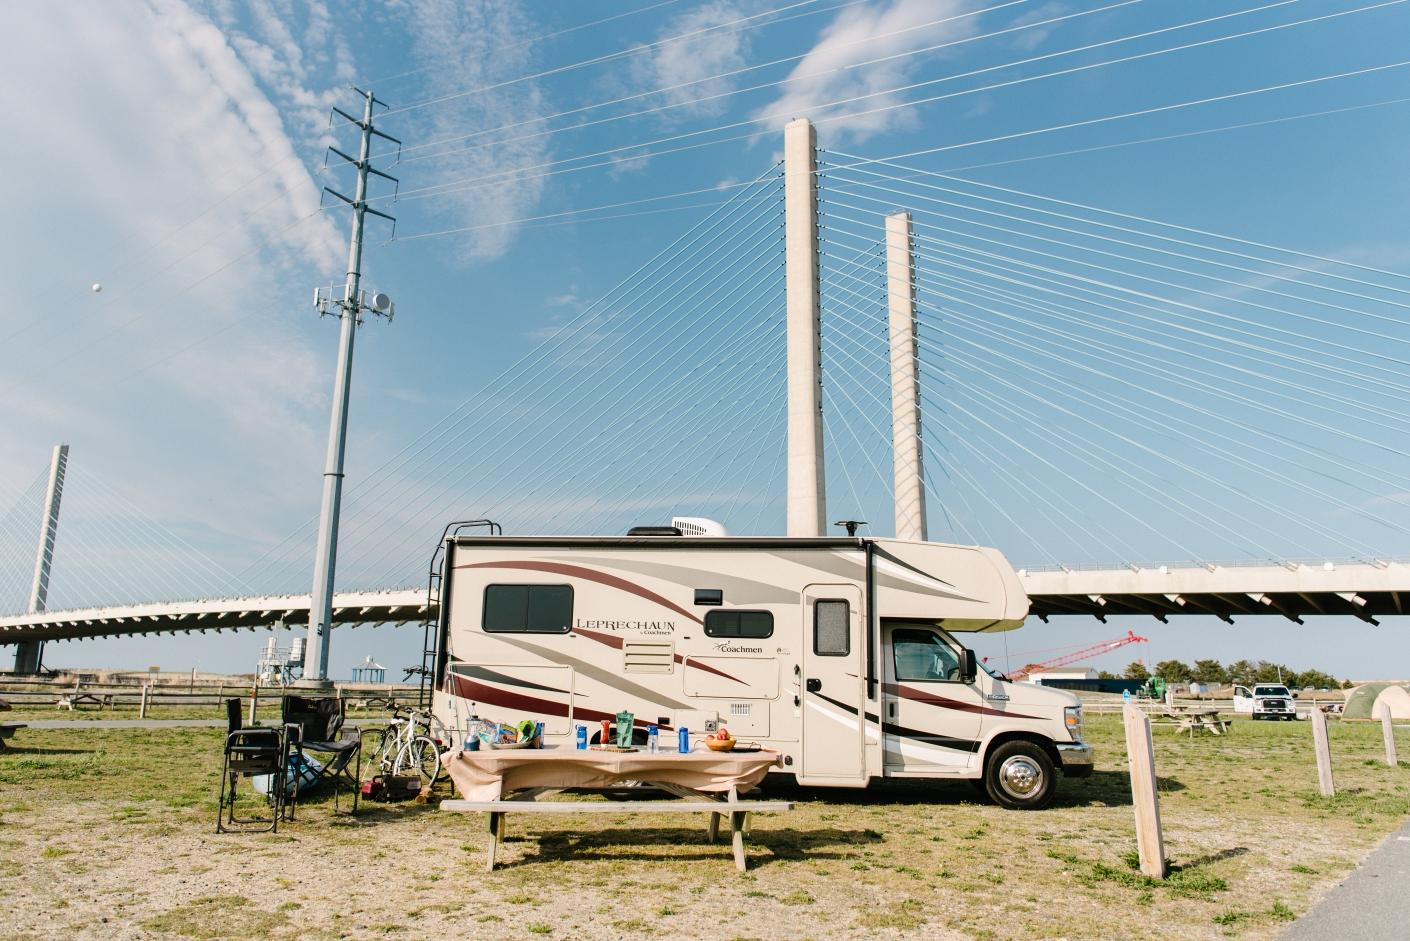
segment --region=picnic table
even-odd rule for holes
[[[85,703],[91,703],[102,708],[111,708],[114,703],[114,695],[110,693],[98,694],[77,689],[60,695],[56,701],[56,708],[72,710],[76,707]]]
[[[1232,722],[1223,718],[1219,709],[1215,707],[1175,706],[1163,712],[1169,723],[1175,725],[1177,734],[1188,731],[1192,739],[1196,731],[1203,730],[1215,735],[1222,735],[1228,733]]]
[[[716,752],[700,749],[689,752],[619,752],[551,746],[539,749],[481,750],[477,751],[451,750],[442,761],[462,799],[441,801],[440,809],[449,812],[489,812],[490,842],[486,870],[494,869],[498,843],[504,840],[508,813],[662,813],[701,812],[710,814],[708,841],[715,842],[721,817],[728,813],[735,866],[745,871],[744,837],[750,812],[792,810],[792,802],[740,800],[739,794],[756,786],[780,760],[774,751]],[[541,799],[570,788],[608,788],[636,781],[683,800],[641,801],[550,801]]]

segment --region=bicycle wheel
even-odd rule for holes
[[[369,753],[370,759],[369,763],[385,773],[390,771],[397,739],[397,731],[394,725],[388,725],[376,733],[375,743]]]
[[[419,774],[426,786],[434,786],[439,776],[441,768],[439,747],[428,737],[418,735],[399,752],[394,773],[413,772]]]

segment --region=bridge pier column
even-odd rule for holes
[[[896,538],[925,542],[927,535],[919,397],[919,365],[916,353],[916,306],[912,241],[912,220],[909,212],[896,212],[885,217],[886,260],[892,400],[893,448],[893,492]]]
[[[814,127],[806,118],[790,121],[784,128],[785,252],[787,379],[787,536],[815,537],[826,535],[821,392],[821,356],[817,205],[816,140]]]

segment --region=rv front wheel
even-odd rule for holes
[[[1008,809],[1041,809],[1051,801],[1055,783],[1054,765],[1042,747],[1028,741],[1017,740],[1002,743],[989,754],[984,779],[986,791],[994,802]]]

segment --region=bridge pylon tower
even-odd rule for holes
[[[49,585],[57,533],[62,494],[68,459],[69,445],[61,444],[53,448],[48,483],[46,490],[28,608],[29,613],[36,614],[46,611]],[[16,645],[14,672],[21,674],[38,673],[42,665],[42,655],[44,644],[43,640],[25,640]]]

